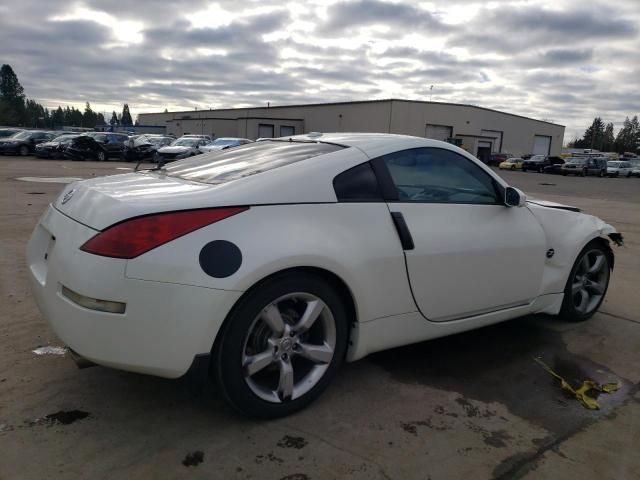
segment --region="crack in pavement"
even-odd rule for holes
[[[640,320],[637,320],[622,316],[610,313],[600,310],[598,313],[605,315],[610,316],[617,319],[623,320],[634,323],[640,324]]]

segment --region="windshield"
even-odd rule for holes
[[[189,147],[194,146],[201,140],[197,138],[181,138],[179,139],[174,141],[171,145],[172,146],[187,146]]]
[[[73,139],[78,137],[78,135],[60,135],[62,136],[55,137],[52,141],[52,142],[56,142],[63,143],[63,144],[70,143]]]
[[[581,165],[586,163],[586,159],[572,158],[574,159],[569,159],[568,163]]]
[[[238,143],[238,140],[234,139],[231,139],[219,138],[208,144],[211,145],[221,146],[232,145]]]
[[[621,162],[615,161],[609,161],[608,164],[609,167],[615,167],[617,168],[621,166]]]
[[[17,133],[10,137],[9,138],[18,140],[22,140],[27,139],[31,136],[32,132],[24,131]]]
[[[223,183],[266,171],[345,148],[334,144],[309,142],[269,141],[264,141],[240,146],[236,148],[210,154],[205,154],[171,164],[166,169],[168,175],[190,180],[213,184]]]

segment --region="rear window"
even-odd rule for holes
[[[259,173],[339,150],[345,147],[333,144],[309,142],[269,141],[262,141],[237,147],[231,150],[225,150],[205,154],[173,163],[166,167],[167,175],[200,182],[214,184],[223,183]]]

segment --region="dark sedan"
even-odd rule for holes
[[[18,155],[25,156],[33,153],[37,144],[50,140],[57,135],[53,132],[23,130],[9,137],[6,137],[0,140],[0,153],[7,155]]]
[[[535,160],[533,163],[532,161],[534,157],[524,162],[523,167],[523,171],[527,170],[534,171],[541,173],[561,173],[561,168],[565,161],[561,157],[553,156],[544,156],[542,160]]]
[[[157,150],[172,143],[176,139],[172,137],[159,135],[141,135],[126,143],[123,153],[123,159],[127,161],[155,161],[158,159],[155,158]]]
[[[116,133],[91,132],[90,133],[81,135],[72,140],[65,151],[65,157],[75,160],[92,160],[104,161],[111,157],[120,157],[124,149],[125,142],[128,140],[128,135]]]
[[[38,144],[35,148],[35,155],[40,158],[50,158],[57,159],[64,158],[64,152],[74,139],[80,136],[80,134],[63,134],[50,141]]]

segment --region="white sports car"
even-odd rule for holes
[[[422,138],[382,134],[312,134],[277,140],[267,140],[177,162],[163,168],[81,181],[68,186],[42,216],[28,244],[28,265],[37,303],[57,334],[78,355],[100,365],[172,378],[194,371],[206,371],[232,406],[246,414],[269,418],[289,414],[308,404],[325,389],[343,361],[357,360],[372,352],[452,334],[532,313],[548,313],[573,321],[589,319],[604,300],[614,259],[608,240],[620,244],[623,240],[613,227],[572,207],[528,199],[470,154],[450,144]]]

